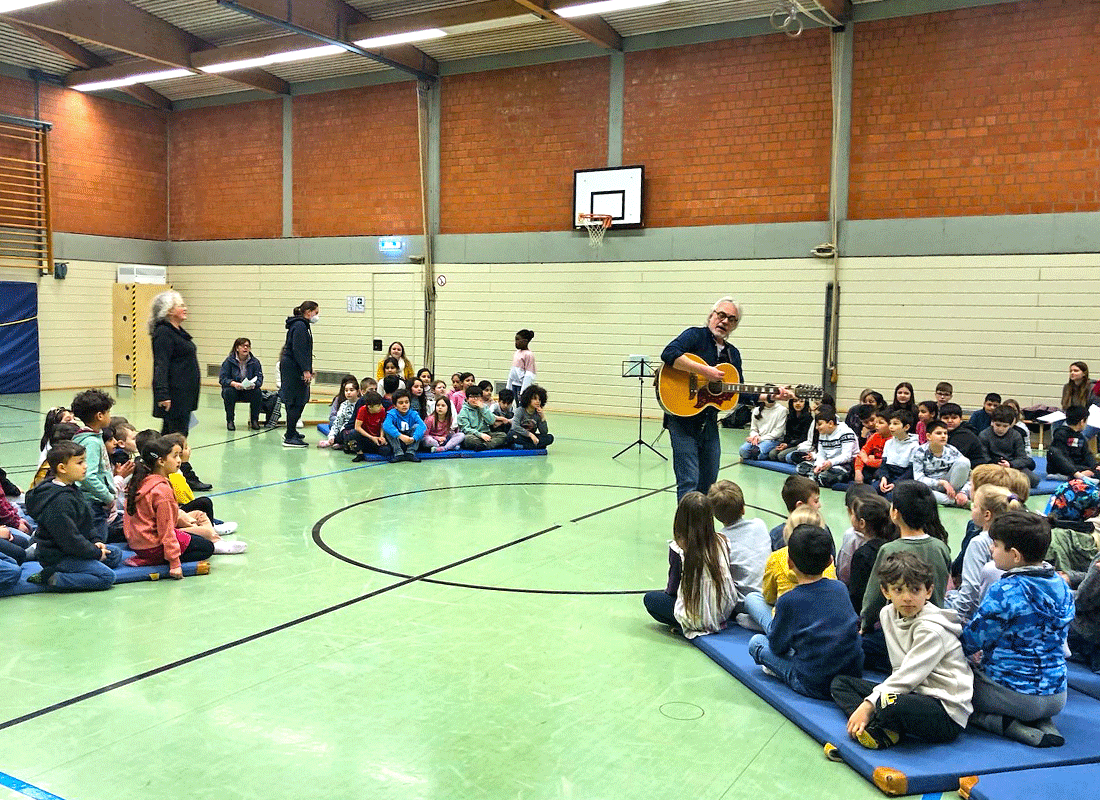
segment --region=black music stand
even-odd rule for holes
[[[613,456],[616,459],[634,447],[645,447],[666,461],[668,459],[642,438],[642,422],[644,385],[647,378],[655,378],[657,363],[648,360],[643,356],[631,358],[623,361],[621,378],[637,378],[639,382],[638,423],[638,439]]]

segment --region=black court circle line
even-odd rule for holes
[[[376,501],[429,492],[471,488],[482,488],[506,486],[577,486],[597,488],[641,489],[645,488],[619,485],[568,483],[525,482],[511,483],[474,484],[464,486],[426,488],[391,494],[356,502],[330,512],[315,523],[312,530],[312,538],[319,548],[335,558],[351,565],[380,574],[403,579],[413,578],[408,574],[367,564],[340,553],[324,541],[321,530],[326,522],[347,510]],[[632,595],[643,594],[649,590],[562,590],[496,586],[425,578],[421,582],[444,586],[496,592],[548,595],[589,596]],[[574,523],[672,489],[675,485],[647,491],[643,494],[569,520]],[[518,541],[523,541],[559,529],[561,525],[556,525]],[[778,512],[752,506],[746,506],[782,517]]]

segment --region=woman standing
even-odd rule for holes
[[[311,326],[319,318],[319,305],[312,301],[305,301],[293,310],[292,315],[286,319],[286,340],[280,355],[281,396],[287,412],[287,426],[283,441],[283,447],[308,448],[304,437],[298,433],[297,424],[309,399],[309,385],[314,376],[312,361],[312,337]]]
[[[190,334],[181,327],[188,315],[188,308],[179,292],[170,290],[159,294],[152,301],[148,330],[152,340],[153,368],[152,382],[154,399],[153,416],[162,419],[162,434],[175,433],[187,435],[192,412],[198,407],[200,372],[195,346]],[[188,463],[181,469],[192,491],[209,491],[213,486],[200,480]]]

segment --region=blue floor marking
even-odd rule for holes
[[[0,771],[0,786],[6,787],[27,797],[37,800],[64,800],[56,795],[15,778]]]

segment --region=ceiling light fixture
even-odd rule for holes
[[[7,13],[45,4],[55,0],[0,0],[0,14]]]
[[[291,62],[339,54],[348,52],[344,48],[334,45],[325,45],[316,47],[284,52],[251,58],[213,64],[199,68],[202,72],[211,73],[219,73],[264,66],[272,64]]]
[[[670,2],[670,0],[599,0],[595,2],[591,2],[554,9],[554,13],[561,17],[570,18],[614,12],[659,5]]]
[[[194,74],[190,69],[176,69],[147,73],[116,79],[75,85],[68,87],[74,90],[85,92],[89,92],[129,86],[141,83],[148,83],[157,81],[190,76]]]
[[[393,45],[410,43],[440,38],[447,35],[446,31],[438,28],[429,28],[420,30],[383,36],[373,37],[355,41],[356,46],[366,49],[380,48]]]

